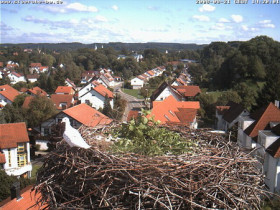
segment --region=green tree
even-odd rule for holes
[[[28,116],[27,114],[28,125],[29,127],[33,127],[39,125],[40,123],[56,114],[57,112],[53,103],[50,99],[45,96],[42,96],[36,95],[31,101],[27,110]]]
[[[218,97],[217,101],[217,105],[223,106],[227,104],[227,103],[231,101],[236,103],[240,103],[242,100],[238,93],[238,92],[230,90],[228,91],[221,92],[223,93]]]
[[[235,92],[236,90],[238,94],[242,99],[240,101],[244,108],[245,108],[249,111],[251,111],[252,107],[256,106],[257,104],[256,102],[258,97],[258,93],[256,89],[256,88],[253,87],[248,85],[245,83],[238,83],[234,88]]]
[[[104,107],[102,111],[103,114],[109,117],[112,117],[113,116],[111,104],[110,106],[110,99],[107,95],[105,96]]]
[[[17,96],[16,96],[12,104],[13,106],[13,107],[17,108],[21,108],[25,100],[25,98],[29,95],[25,94],[21,94]]]

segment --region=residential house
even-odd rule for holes
[[[57,110],[62,110],[67,109],[71,107],[75,104],[74,96],[70,94],[69,95],[63,94],[52,94],[51,97],[52,102],[55,104]]]
[[[84,90],[80,90],[85,94],[82,95],[81,96],[79,92],[79,101],[80,99],[81,103],[85,103],[90,105],[96,109],[103,108],[104,106],[105,100],[107,96],[110,101],[110,104],[113,109],[113,93],[104,86],[102,84],[95,86],[91,83],[91,86],[88,86],[88,91],[84,93]]]
[[[11,82],[11,84],[15,84],[19,82],[26,82],[26,80],[23,74],[15,72],[16,71],[13,71],[11,72],[7,75]]]
[[[2,62],[0,62],[0,68],[3,68],[4,67],[4,63]]]
[[[240,116],[238,122],[238,144],[242,147],[244,147],[250,149],[255,148],[258,138],[258,132],[261,130],[265,130],[271,123],[276,122],[280,122],[280,110],[272,103],[268,104],[268,105],[261,108],[256,111],[248,116]]]
[[[131,80],[131,85],[133,88],[134,89],[140,89],[144,86],[144,82],[145,78],[140,76],[136,77]]]
[[[3,107],[7,104],[12,104],[12,103],[14,100],[16,96],[20,94],[17,90],[8,85],[4,85],[0,86],[0,108]]]
[[[178,92],[184,97],[184,100],[192,100],[201,93],[201,91],[199,87],[200,86],[175,86],[171,87],[173,88]]]
[[[154,100],[155,101],[162,101],[164,100],[171,95],[178,101],[180,101],[182,100],[182,96],[173,88],[168,83],[164,81],[153,93],[150,98],[151,102],[151,109],[153,105]]]
[[[37,72],[38,73],[39,72],[39,68],[42,67],[41,63],[31,63],[29,67],[29,70],[30,74],[34,74],[32,73]]]
[[[196,117],[198,109],[200,108],[200,104],[199,101],[178,101],[171,95],[162,101],[154,101],[153,104],[153,108],[151,111],[150,117],[154,117],[155,120],[160,120],[161,124],[174,125],[186,125],[190,127],[192,129],[196,129],[198,125]]]
[[[32,96],[40,95],[43,96],[47,96],[47,93],[39,87],[37,86],[35,87],[34,87],[30,89],[27,90],[26,93]]]
[[[12,185],[11,190],[11,196],[1,202],[0,203],[0,209],[3,210],[7,210],[16,209],[20,210],[22,209],[35,210],[47,208],[47,204],[41,204],[37,205],[37,200],[42,196],[40,192],[35,193],[35,191],[31,185],[21,190],[20,189],[20,184],[21,183],[17,182]]]
[[[0,154],[5,155],[5,162],[3,168],[8,175],[28,177],[31,177],[32,166],[30,160],[30,148],[29,139],[25,122],[19,122],[21,123],[0,124]]]
[[[83,104],[80,104],[64,110],[45,121],[41,123],[40,127],[35,129],[39,130],[42,136],[46,136],[50,135],[51,131],[51,127],[55,124],[61,122],[64,117],[68,117],[72,126],[77,129],[81,126],[83,125],[89,127],[97,127],[95,128],[103,127],[109,125],[112,121],[112,119],[111,119],[95,109],[86,104],[82,103]]]
[[[15,62],[11,61],[8,61],[6,65],[6,69],[10,70],[14,70],[14,69],[19,67],[19,64]]]
[[[237,125],[240,116],[248,116],[249,114],[249,112],[248,111],[244,109],[244,107],[240,104],[231,101],[225,106],[217,106],[216,109],[216,116],[217,120],[216,122],[216,126],[218,130],[223,130],[227,132],[228,130],[229,129],[233,127],[233,125]]]
[[[37,81],[39,77],[39,75],[37,74],[28,74],[30,75],[26,75],[26,79],[31,83],[37,82]]]
[[[30,108],[29,107],[29,105],[31,101],[34,97],[35,96],[29,96],[25,97],[22,107],[26,109]]]
[[[65,80],[65,85],[68,86],[72,87],[75,91],[77,87],[76,87],[75,83],[68,78]]]
[[[73,95],[75,94],[75,90],[70,86],[58,86],[55,92],[55,94],[60,94]]]
[[[95,76],[95,75],[94,71],[86,71],[82,73],[81,78],[81,82],[79,83],[83,84],[86,84],[92,80]]]

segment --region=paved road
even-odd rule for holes
[[[135,109],[140,109],[146,106],[144,104],[144,99],[138,99],[135,97],[127,94],[123,92],[122,91],[122,82],[114,87],[114,93],[120,94],[121,97],[127,101],[127,106],[125,110],[124,114],[122,118],[122,121],[126,121],[127,119],[128,114],[130,110]]]

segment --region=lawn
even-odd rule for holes
[[[33,164],[32,166],[31,179],[36,179],[36,174],[39,169],[41,166],[42,165]]]
[[[143,99],[144,98],[140,95],[139,94],[140,91],[136,89],[122,89],[123,92],[127,94],[135,97],[139,99]]]

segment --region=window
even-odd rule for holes
[[[18,143],[18,152],[24,152],[25,151],[25,147],[24,143]]]
[[[169,117],[166,115],[164,115],[165,118],[169,121],[170,121]]]
[[[18,167],[21,167],[26,165],[27,159],[26,144],[24,143],[18,143],[17,151],[17,155]]]
[[[49,134],[49,129],[47,128],[43,128],[44,132],[44,136],[50,135]]]

